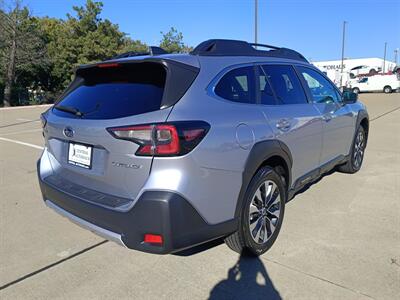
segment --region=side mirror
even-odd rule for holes
[[[344,91],[342,94],[342,98],[344,103],[347,104],[351,104],[357,102],[358,98],[358,94],[350,91]]]

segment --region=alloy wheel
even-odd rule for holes
[[[356,140],[354,145],[353,160],[354,165],[357,169],[360,168],[363,158],[365,146],[365,139],[364,132],[361,130],[359,130],[357,134]]]
[[[250,234],[253,240],[258,244],[264,244],[272,236],[278,224],[280,215],[281,205],[281,195],[278,187],[272,180],[266,180],[260,184],[253,196],[249,210],[249,224]]]

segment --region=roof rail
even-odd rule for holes
[[[126,57],[142,56],[149,55],[153,56],[158,55],[167,54],[169,53],[160,47],[154,46],[149,46],[147,52],[140,52],[130,51],[120,54],[117,55],[111,58],[111,59],[128,58]]]
[[[272,49],[277,50],[281,49],[281,47],[274,46],[265,44],[253,43],[249,43],[251,46],[256,47],[261,47],[268,48]]]
[[[211,39],[201,43],[193,49],[193,51],[189,53],[193,55],[206,56],[250,56],[273,57],[285,58],[290,59],[308,62],[306,58],[303,55],[296,51],[291,49],[263,44],[249,43],[245,41],[236,40],[218,39]],[[272,49],[268,51],[263,50],[259,50],[253,47],[262,47]]]

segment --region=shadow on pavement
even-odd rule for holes
[[[279,292],[275,288],[267,272],[263,263],[259,257],[252,257],[245,254],[241,254],[238,261],[228,272],[228,278],[217,283],[210,293],[209,300],[224,299],[262,299],[266,300],[281,299]]]
[[[210,249],[220,245],[224,243],[224,241],[221,237],[221,239],[212,240],[212,241],[205,243],[177,252],[173,253],[173,255],[180,256],[189,256],[194,255],[199,253]]]

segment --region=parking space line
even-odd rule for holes
[[[28,121],[23,121],[18,123],[14,123],[1,126],[0,127],[0,128],[4,128],[14,126],[25,124],[30,123],[35,123],[39,121],[40,120],[32,120]]]
[[[2,136],[7,136],[17,134],[29,133],[42,131],[42,129],[40,128],[37,129],[25,130],[11,132],[3,133],[0,134]]]
[[[9,142],[18,144],[30,147],[37,149],[43,150],[44,148],[44,147],[28,143],[23,142],[16,140],[6,138],[2,137],[0,137],[0,140]]]
[[[375,117],[370,120],[370,122],[374,121],[389,114],[394,112],[400,109],[400,107],[398,107],[396,108],[391,110]]]
[[[7,288],[22,281],[47,270],[60,264],[73,258],[93,249],[108,242],[108,240],[103,240],[103,241],[83,249],[63,259],[57,261],[37,270],[32,272],[17,279],[11,282],[7,283],[2,286],[0,286],[0,290],[6,289]]]

